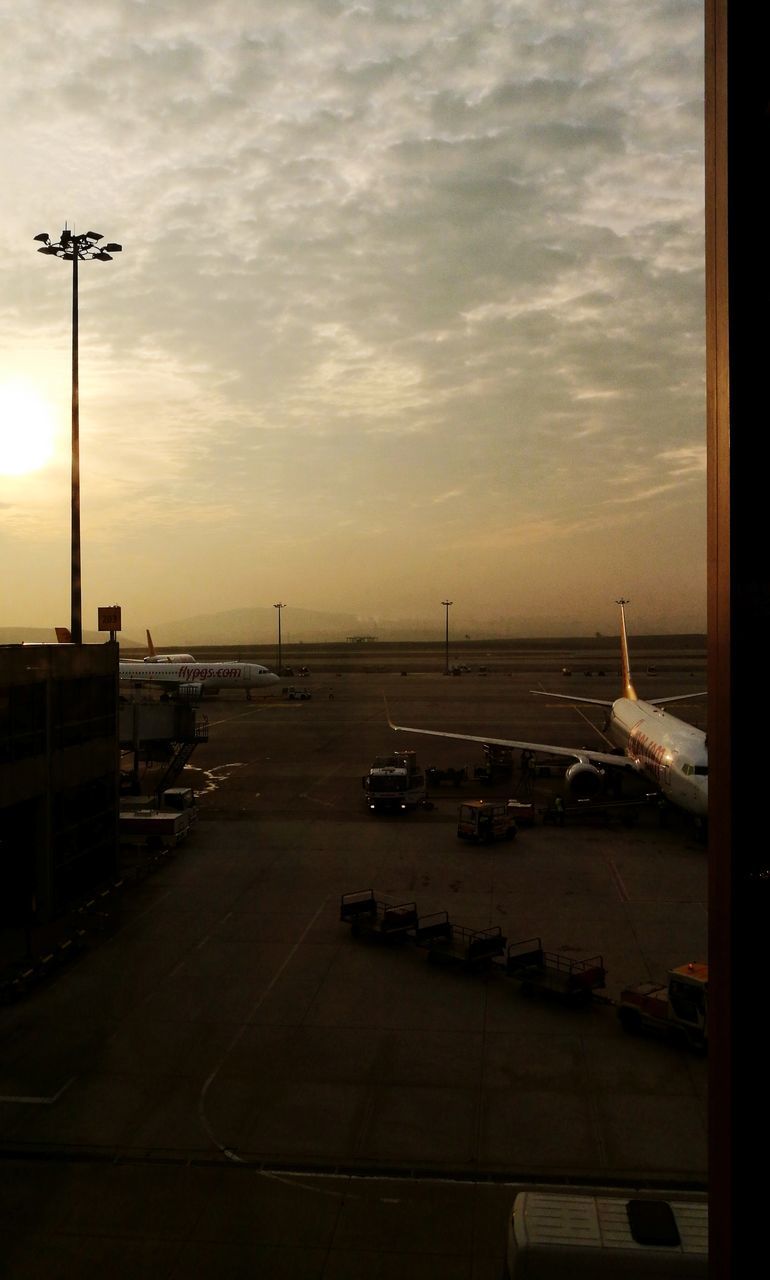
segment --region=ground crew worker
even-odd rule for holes
[[[556,796],[554,803],[554,810],[556,814],[556,819],[559,825],[563,827],[565,822],[565,809],[563,800],[561,796]]]

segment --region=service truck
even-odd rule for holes
[[[386,811],[404,811],[418,807],[433,808],[432,802],[428,801],[425,775],[412,749],[376,756],[367,774],[362,780],[367,806],[371,812]]]
[[[691,962],[670,970],[665,983],[642,982],[628,987],[621,992],[618,1004],[618,1015],[624,1029],[635,1032],[647,1029],[671,1035],[690,1044],[696,1048],[705,1048],[707,1043],[708,964]]]
[[[119,838],[121,844],[143,845],[150,849],[175,847],[187,837],[192,823],[192,810],[156,809],[147,808],[124,811],[119,814]]]

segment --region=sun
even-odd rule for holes
[[[55,428],[53,412],[44,398],[31,387],[21,382],[10,382],[0,386],[0,474],[19,476],[40,469],[49,461],[54,452]]]

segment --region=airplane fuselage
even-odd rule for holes
[[[193,686],[211,692],[221,688],[238,688],[246,690],[251,688],[273,687],[279,684],[279,677],[262,665],[255,663],[205,663],[201,662],[183,663],[156,663],[148,664],[140,660],[127,660],[119,664],[119,678],[121,683],[147,683],[172,686]]]
[[[657,705],[622,697],[612,704],[607,733],[614,744],[621,749],[639,771],[649,778],[671,802],[701,818],[707,817],[708,801],[708,765],[706,737],[703,731],[683,721]]]

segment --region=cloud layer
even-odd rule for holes
[[[523,591],[536,613],[581,619],[587,631],[605,625],[615,595],[702,619],[705,593],[702,60],[701,6],[688,0],[602,5],[576,0],[546,5],[473,0],[336,3],[330,0],[207,3],[98,0],[87,9],[33,0],[22,9],[4,2],[3,142],[11,200],[2,263],[7,370],[23,368],[62,406],[64,458],[68,399],[69,283],[64,265],[33,256],[35,232],[94,228],[125,244],[122,258],[83,267],[81,288],[84,590],[93,610],[106,593],[136,612],[136,623],[291,596],[297,605],[400,615],[433,610],[447,590],[470,615],[520,612]],[[65,462],[39,477],[32,511],[26,489],[3,484],[4,535],[26,573],[40,574],[41,549],[57,559],[34,597],[61,610],[66,597]],[[51,622],[20,611],[7,622]]]

